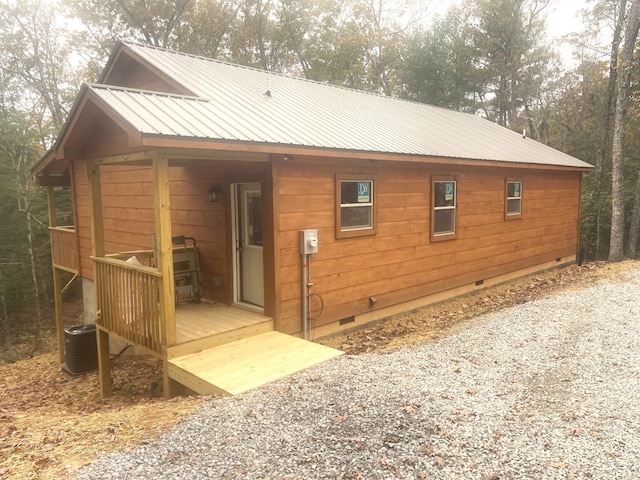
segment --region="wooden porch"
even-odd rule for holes
[[[94,259],[97,304],[101,312],[97,322],[99,333],[114,335],[148,353],[161,358],[165,363],[166,384],[177,383],[199,394],[234,395],[284,377],[343,354],[337,350],[274,331],[273,319],[253,310],[206,301],[198,303],[175,303],[173,317],[161,322],[159,295],[161,274],[154,268],[127,262],[121,258],[129,257],[130,253]],[[168,331],[167,326],[176,330]]]
[[[179,303],[184,300],[183,283],[177,283],[176,272],[185,270],[176,262],[172,231],[169,159],[163,151],[155,150],[87,160],[87,173],[92,265],[86,268],[87,278],[92,278],[95,297],[99,377],[102,397],[111,396],[111,372],[110,339],[118,339],[135,346],[139,352],[153,355],[163,361],[163,393],[168,397],[184,392],[183,386],[197,393],[231,395],[277,379],[341,354],[341,352],[276,332],[273,319],[257,312],[216,303]],[[117,253],[107,251],[101,175],[101,169],[112,165],[127,164],[150,165],[152,172],[154,223],[153,250]],[[56,256],[65,267],[80,256],[75,229],[57,229],[51,234]],[[275,309],[270,296],[265,295],[266,312],[273,314]],[[190,280],[184,274],[181,280]],[[200,300],[199,290],[195,300]]]

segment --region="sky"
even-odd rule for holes
[[[582,28],[581,22],[579,14],[580,10],[587,8],[588,6],[587,2],[579,0],[555,0],[550,7],[547,16],[547,23],[550,37],[558,37],[570,33],[579,32]]]

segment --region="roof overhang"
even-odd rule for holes
[[[87,159],[101,157],[110,153],[85,151],[91,142],[91,135],[105,135],[96,125],[100,119],[106,119],[103,124],[114,129],[121,138],[122,144],[111,150],[111,158],[126,158],[127,154],[159,149],[181,158],[197,155],[203,159],[238,158],[264,160],[287,156],[338,158],[418,164],[442,164],[504,168],[588,172],[594,168],[583,162],[563,163],[563,159],[553,162],[536,162],[536,155],[542,147],[536,146],[526,157],[500,152],[491,158],[491,151],[482,158],[482,152],[453,149],[451,157],[440,149],[425,150],[421,154],[419,149],[386,151],[384,147],[393,148],[397,145],[375,145],[364,142],[322,143],[314,143],[314,138],[301,140],[301,144],[291,143],[295,136],[279,135],[254,136],[238,134],[225,136],[225,132],[211,129],[200,132],[179,128],[164,130],[155,124],[139,122],[140,112],[134,108],[123,108],[127,105],[125,96],[104,95],[102,91],[113,86],[83,84],[75,103],[52,149],[48,151],[31,170],[38,184],[54,184],[67,182],[70,161],[79,156]],[[190,105],[201,107],[210,101],[207,97],[177,98],[192,93],[125,43],[120,42],[116,46],[101,77],[102,82],[116,81],[129,64],[141,68],[141,72],[151,72],[165,87],[180,93],[158,92],[184,109],[175,111],[175,118],[184,118]],[[203,110],[202,124],[209,125],[216,114],[224,116],[225,110],[218,111],[218,104],[211,101],[215,109]],[[113,89],[142,96],[156,93],[116,85]],[[162,110],[163,103],[153,104],[155,111]],[[513,144],[513,138],[506,138],[503,131],[500,136]],[[374,150],[359,149],[359,145],[368,146]],[[242,119],[252,118],[244,112]],[[509,158],[522,158],[522,161],[513,161]],[[519,142],[534,142],[522,138]]]
[[[232,141],[163,136],[157,135],[141,135],[141,147],[145,149],[159,149],[161,155],[171,158],[207,158],[216,159],[221,158],[213,152],[219,152],[225,155],[267,155],[272,159],[280,157],[290,159],[301,157],[318,157],[339,159],[367,160],[375,162],[386,162],[416,164],[449,165],[517,169],[590,172],[594,168],[590,166],[583,167],[537,164],[526,162],[509,162],[485,159],[468,159],[400,153],[336,149],[329,148],[267,143]]]

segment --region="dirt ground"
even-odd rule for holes
[[[0,364],[0,479],[52,479],[67,478],[80,467],[93,461],[101,454],[134,446],[162,434],[183,417],[193,411],[201,401],[201,396],[170,399],[155,398],[149,387],[154,382],[161,382],[161,369],[157,359],[121,356],[115,360],[112,369],[114,396],[105,400],[100,398],[97,372],[91,372],[76,376],[61,371],[56,353],[47,353],[11,364]],[[473,319],[480,314],[550,295],[562,291],[616,278],[626,270],[640,265],[639,261],[627,261],[615,264],[600,262],[568,267],[534,275],[493,287],[456,299],[395,316],[372,327],[334,337],[322,342],[351,354],[393,350],[403,345],[434,340],[451,334],[473,325]]]

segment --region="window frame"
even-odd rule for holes
[[[510,220],[521,219],[523,210],[523,203],[524,183],[522,178],[508,177],[505,180],[504,203],[504,220]],[[509,184],[520,183],[520,193],[519,197],[509,197]],[[509,200],[519,200],[519,204],[520,208],[518,213],[509,213]]]
[[[336,174],[335,179],[335,198],[336,220],[336,239],[370,236],[375,235],[377,231],[377,193],[376,180],[375,176],[358,174]],[[355,203],[342,203],[342,182],[370,182],[371,187],[370,202],[361,204]],[[371,226],[352,228],[342,226],[342,208],[350,208],[350,206],[366,206],[371,208]]]
[[[431,242],[450,240],[456,239],[458,235],[458,181],[458,177],[449,175],[450,176],[432,176],[431,181],[431,204],[430,235]],[[451,206],[436,206],[436,183],[447,183],[452,181],[454,184],[454,204]],[[453,232],[435,232],[435,221],[436,211],[441,211],[444,210],[453,210]]]

